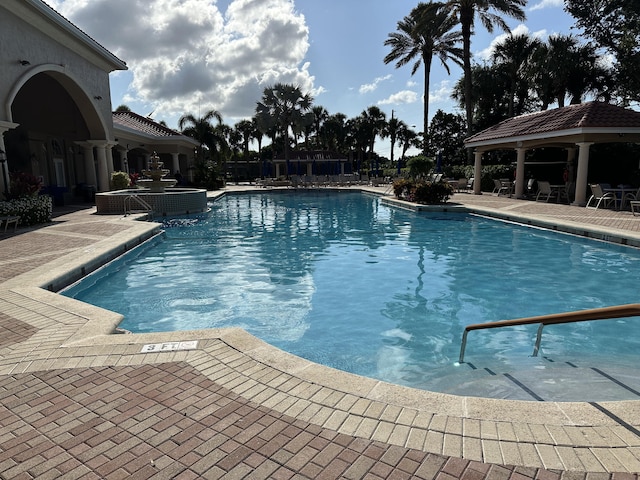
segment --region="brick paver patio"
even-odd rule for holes
[[[610,402],[601,405],[488,400],[419,392],[329,370],[278,351],[237,329],[140,335],[112,334],[120,319],[118,315],[50,293],[156,233],[158,225],[116,217],[98,216],[87,208],[59,212],[53,224],[4,235],[0,246],[0,478],[85,478],[108,479],[130,478],[365,479],[542,479],[636,479],[640,468],[640,401]],[[629,238],[632,243],[640,231],[640,218],[629,213],[523,201],[501,197],[458,194],[451,201],[498,215],[520,217]],[[183,341],[184,348],[143,352],[143,345]]]

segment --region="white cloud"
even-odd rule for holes
[[[364,84],[360,86],[359,91],[360,94],[369,93],[374,91],[378,88],[379,84],[391,78],[392,76],[393,75],[389,74],[382,77],[379,77],[375,78],[373,82],[369,84]]]
[[[432,104],[442,103],[451,101],[451,95],[452,91],[451,82],[448,80],[442,80],[437,86],[436,90],[430,90],[429,95],[429,103]]]
[[[552,8],[559,7],[563,7],[564,3],[564,0],[542,0],[536,4],[531,6],[529,9],[529,11],[541,10],[547,8],[554,7]]]
[[[503,43],[505,39],[511,35],[517,36],[518,35],[531,35],[538,38],[542,37],[546,33],[544,30],[536,33],[532,34],[527,26],[523,24],[519,24],[518,26],[511,30],[511,34],[507,33],[502,33],[493,38],[489,46],[483,50],[475,53],[474,58],[478,59],[481,61],[485,61],[490,59],[495,49],[496,45]]]
[[[416,92],[409,90],[405,90],[398,92],[391,95],[388,98],[378,101],[378,105],[390,105],[408,104],[415,103],[418,99],[418,95]]]
[[[265,87],[276,82],[297,84],[305,92],[323,93],[322,87],[314,88],[314,79],[304,61],[309,45],[309,32],[304,16],[296,12],[291,0],[231,0],[225,13],[221,11],[213,0],[50,0],[50,5],[128,64],[133,78],[127,97],[154,106],[156,118],[201,112],[211,109],[219,110],[224,116],[238,118],[251,116]]]

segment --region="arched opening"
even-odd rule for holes
[[[15,95],[11,104],[11,113],[13,121],[20,126],[5,133],[5,142],[10,172],[20,172],[29,173],[41,179],[45,191],[53,196],[56,203],[64,202],[65,197],[73,196],[77,186],[86,183],[90,179],[95,179],[95,172],[87,172],[87,167],[95,164],[93,157],[89,162],[85,162],[85,155],[91,152],[79,145],[89,139],[106,139],[107,135],[103,124],[91,101],[80,87],[72,79],[60,72],[54,71],[41,71],[25,81]]]

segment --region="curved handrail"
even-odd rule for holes
[[[640,304],[626,304],[622,305],[568,312],[538,316],[476,324],[466,326],[463,334],[459,359],[459,363],[464,363],[464,354],[466,346],[467,335],[469,331],[532,324],[540,324],[534,349],[533,356],[537,356],[539,348],[542,332],[544,325],[580,322],[585,321],[610,319],[636,316],[640,316]]]
[[[153,215],[153,209],[151,205],[147,202],[135,194],[131,194],[126,197],[124,201],[124,212],[125,216],[129,215],[132,211],[131,206],[131,202],[135,200],[144,210],[147,213],[151,216]]]

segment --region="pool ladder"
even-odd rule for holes
[[[467,340],[468,331],[532,324],[540,324],[537,333],[536,342],[534,347],[533,356],[537,356],[540,346],[543,328],[546,325],[610,319],[629,317],[640,316],[640,304],[627,304],[616,306],[599,308],[577,311],[522,318],[518,319],[506,320],[477,324],[473,324],[466,326],[462,337],[459,359],[459,363],[464,363],[464,356]]]
[[[126,197],[124,201],[124,212],[125,216],[126,216],[132,213],[148,213],[148,219],[152,221],[153,215],[153,209],[151,205],[136,194],[133,194]],[[131,207],[134,202],[138,205],[139,208],[135,210]]]

